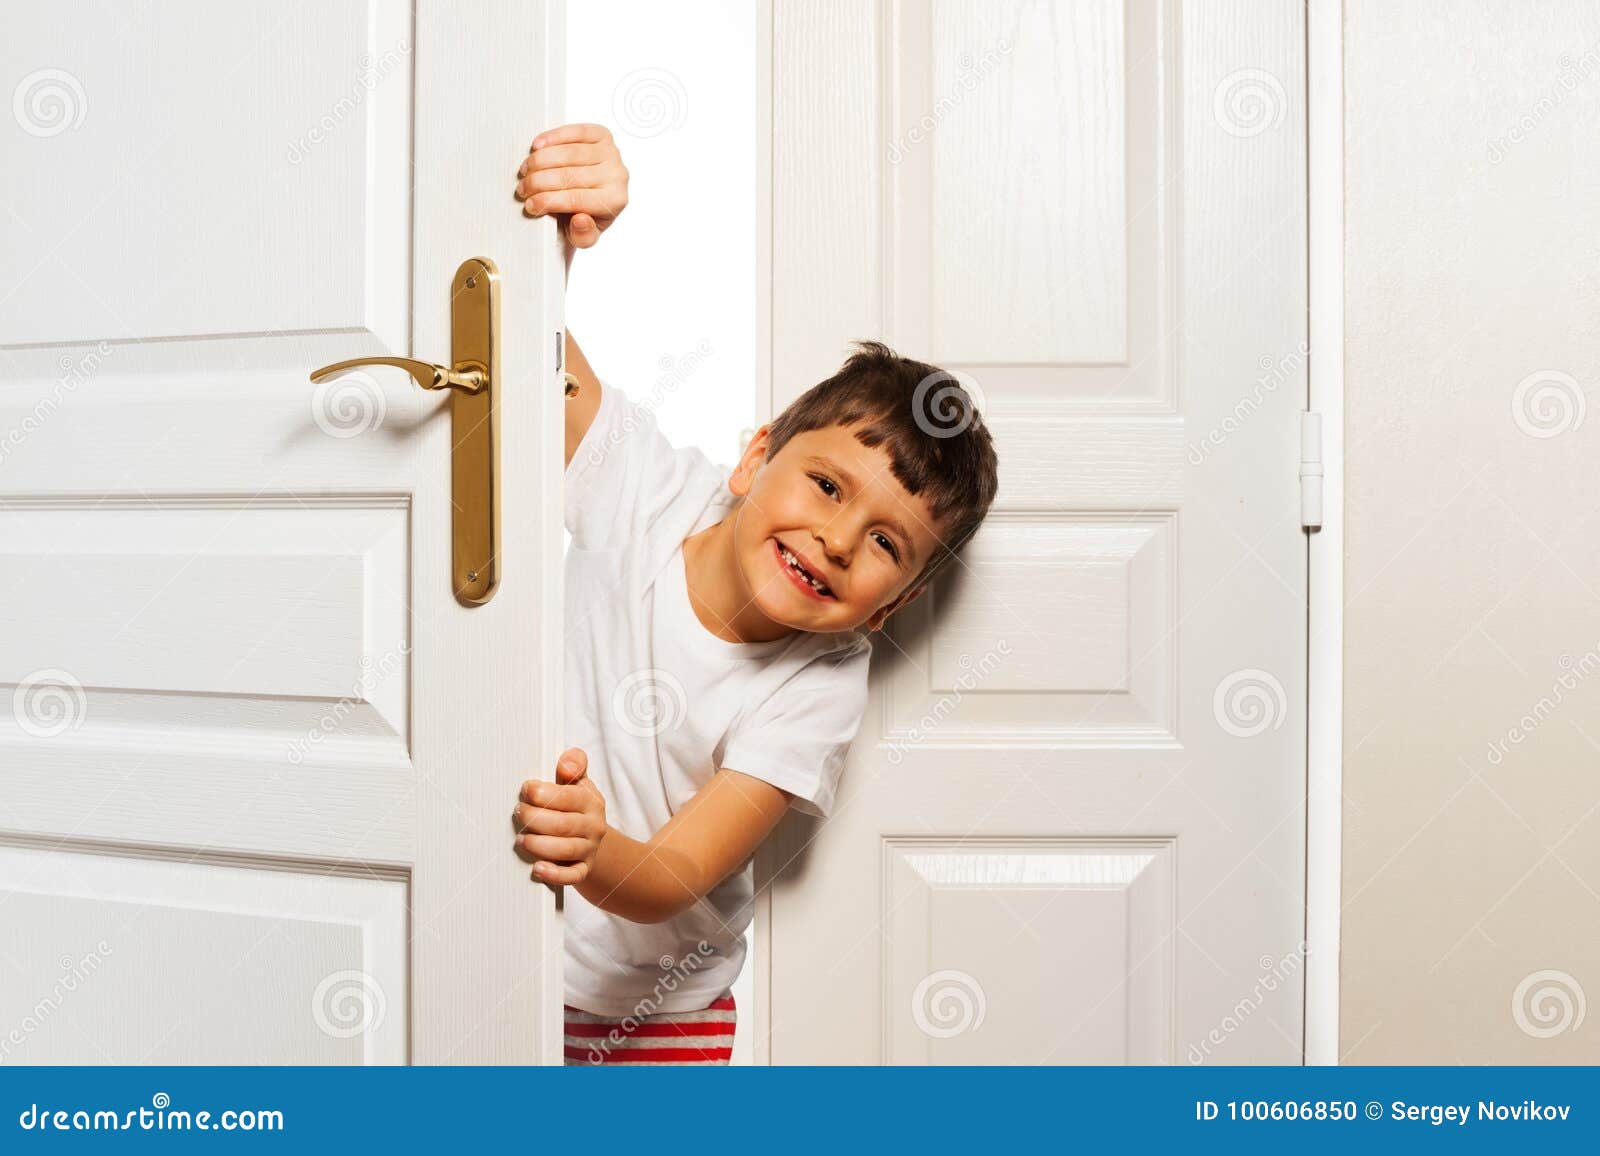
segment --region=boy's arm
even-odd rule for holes
[[[662,922],[689,909],[750,856],[787,810],[791,796],[778,787],[732,770],[722,769],[646,842],[631,838],[606,823],[604,800],[587,775],[587,754],[579,748],[570,748],[561,755],[555,781],[531,780],[524,782],[515,816],[519,854],[534,861],[534,877],[546,883],[572,885],[593,905],[637,923]]]
[[[749,858],[787,810],[791,796],[776,786],[732,770],[720,769],[647,843],[631,839],[609,827],[586,878],[576,886],[580,894],[597,907],[635,922],[650,923],[665,921],[687,910]]]
[[[539,134],[518,170],[517,196],[524,201],[523,212],[533,218],[555,213],[563,242],[565,270],[569,277],[574,249],[592,247],[626,207],[629,175],[610,132],[599,124],[580,123],[560,126]],[[568,465],[599,410],[601,385],[569,332],[565,339],[564,364],[579,380],[579,394],[565,403],[565,461]]]
[[[565,368],[579,379],[578,394],[564,402],[565,424],[565,463],[569,464],[595,418],[601,402],[601,385],[569,329],[565,337]]]

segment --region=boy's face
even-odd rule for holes
[[[921,595],[924,586],[902,597],[938,547],[933,514],[925,501],[907,491],[893,475],[885,448],[863,446],[849,427],[833,426],[796,435],[769,461],[765,461],[770,427],[760,428],[728,481],[732,492],[743,499],[734,526],[734,551],[747,597],[770,621],[811,632],[829,632],[861,627],[877,630],[892,611]],[[795,573],[790,560],[797,561],[827,588],[823,593]]]

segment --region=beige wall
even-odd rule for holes
[[[1582,0],[1405,3],[1346,0],[1347,620],[1341,1050],[1344,1062],[1600,1063],[1600,1005],[1576,1023],[1577,1002],[1600,1000],[1600,364],[1600,5]]]

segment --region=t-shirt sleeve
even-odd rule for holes
[[[721,766],[766,781],[793,795],[792,807],[823,819],[830,814],[849,748],[858,733],[866,708],[871,642],[863,637],[852,647],[822,655],[802,667],[744,719],[737,721],[725,746]]]
[[[566,467],[564,478],[564,521],[575,546],[596,551],[640,539],[681,494],[715,486],[717,471],[697,448],[675,448],[659,431],[654,413],[607,380],[601,379],[601,403],[589,428]]]

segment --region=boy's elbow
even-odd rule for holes
[[[608,911],[632,922],[643,924],[658,924],[667,922],[688,911],[698,902],[698,897],[662,898],[608,905]]]
[[[693,906],[692,902],[683,903],[671,902],[647,910],[642,917],[634,921],[649,924],[658,924],[667,922],[686,912]]]
[[[653,901],[646,906],[645,918],[636,921],[648,923],[664,923],[686,913],[699,904],[707,889],[700,887],[697,880],[695,883],[676,888],[669,892],[658,896],[652,897]]]
[[[610,895],[596,896],[584,895],[592,903],[613,915],[641,924],[658,924],[667,922],[692,909],[701,899],[702,895],[675,888],[671,893],[622,895],[614,891]]]

